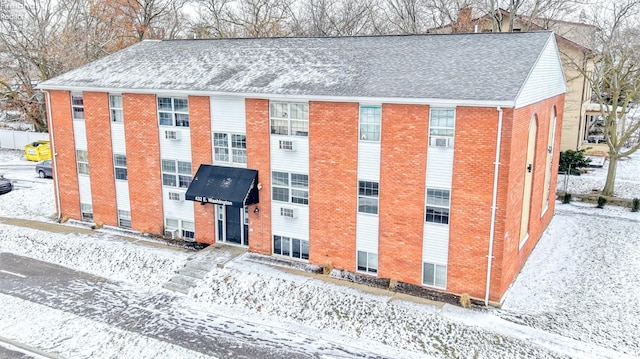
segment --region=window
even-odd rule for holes
[[[358,212],[363,213],[378,214],[378,204],[379,186],[378,182],[359,181],[358,206]]]
[[[429,135],[429,142],[430,146],[447,147],[451,147],[454,135],[455,117],[455,113],[454,109],[431,109],[430,112]]]
[[[127,169],[126,156],[124,155],[118,154],[114,154],[114,158],[115,178],[117,180],[127,180]]]
[[[72,116],[73,120],[84,120],[84,112],[83,97],[82,93],[72,93],[71,95],[72,107]]]
[[[157,100],[158,107],[159,125],[166,126],[189,127],[189,123],[188,100],[185,98],[180,98],[158,97]]]
[[[246,145],[246,136],[238,134],[215,133],[213,134],[214,152],[214,158],[216,162],[228,162],[240,164],[247,164]]]
[[[308,205],[308,175],[280,172],[273,171],[272,174],[272,199],[276,201],[289,202],[299,204]]]
[[[165,218],[165,231],[177,231],[180,237],[180,238],[193,240],[195,237],[195,226],[194,222],[190,221],[173,218]]]
[[[360,116],[359,120],[360,132],[360,140],[365,141],[373,141],[378,142],[380,141],[381,125],[381,106],[360,106]]]
[[[163,185],[171,187],[187,188],[191,182],[192,179],[191,162],[162,159],[162,175]]]
[[[362,272],[366,272],[376,274],[378,267],[378,253],[370,253],[362,251],[357,251],[357,270]]]
[[[425,262],[423,265],[423,283],[424,285],[436,287],[444,289],[446,288],[446,284],[447,268],[445,265],[439,265]]]
[[[308,117],[309,115],[308,104],[304,103],[290,103],[272,102],[270,106],[271,134],[308,137]]]
[[[76,150],[76,157],[78,172],[80,174],[84,174],[88,175],[89,173],[88,154],[86,150]]]
[[[131,215],[130,211],[120,210],[118,210],[118,223],[119,227],[126,228],[131,228]]]
[[[122,95],[109,95],[110,115],[112,122],[118,122],[123,123],[123,112]]]
[[[282,236],[274,235],[273,238],[273,253],[280,255],[289,256],[295,258],[308,260],[309,256],[309,243],[307,240],[303,240],[299,239]]]
[[[443,224],[449,224],[450,190],[427,188],[426,211],[426,216],[425,221],[427,222]]]
[[[88,222],[92,222],[93,220],[92,204],[82,203],[81,204],[81,220],[84,221]]]
[[[182,221],[182,237],[187,239],[191,239],[193,240],[195,236],[195,226],[194,222],[188,221]]]

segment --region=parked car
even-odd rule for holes
[[[40,178],[51,177],[52,177],[52,171],[51,160],[45,160],[37,163],[35,169],[38,174]]]
[[[12,191],[13,187],[13,186],[10,180],[9,179],[5,179],[1,174],[0,176],[0,195],[7,193]]]

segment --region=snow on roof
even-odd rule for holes
[[[486,101],[513,101],[550,37],[551,31],[524,33],[436,34],[401,36],[337,37],[327,38],[269,38],[144,41],[89,64],[44,82],[38,87],[46,89],[93,90],[175,91],[306,96],[404,98]]]

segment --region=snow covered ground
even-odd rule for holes
[[[598,210],[591,205],[577,203],[568,205],[556,204],[556,216],[507,295],[502,309],[479,309],[469,310],[448,306],[441,308],[391,299],[387,296],[370,294],[316,279],[283,272],[241,257],[222,268],[215,268],[189,295],[195,306],[223,308],[238,315],[318,333],[324,337],[356,342],[364,340],[380,344],[376,351],[390,357],[414,357],[547,358],[575,357],[582,358],[619,358],[640,356],[640,333],[636,329],[640,311],[634,299],[640,297],[640,238],[637,234],[640,222],[640,214],[613,207]],[[51,233],[0,224],[0,250],[40,259],[145,288],[158,288],[178,268],[194,253],[145,246],[125,241],[107,232],[87,236]],[[42,183],[37,182],[0,197],[0,216],[49,220],[55,211],[51,181]],[[197,357],[188,351],[134,335],[127,336],[114,329],[104,328],[107,332],[104,338],[117,337],[117,355],[136,353],[137,357],[151,357],[163,351],[150,350],[147,346],[158,346],[179,357]],[[56,342],[56,334],[43,331],[26,338],[22,327],[2,324],[18,322],[20,317],[13,312],[26,305],[35,311],[47,309],[2,297],[8,308],[1,312],[0,336],[20,338],[33,344]],[[634,179],[640,172],[640,157],[636,156],[620,164],[618,182],[629,181],[627,194],[640,193],[640,179]],[[33,168],[21,168],[14,152],[0,151],[0,167],[8,162],[15,164],[4,170],[9,178],[35,179]],[[591,187],[606,176],[605,168],[595,170],[587,175],[572,178],[570,191]],[[83,343],[91,343],[97,353],[116,350],[96,334],[85,329]],[[53,328],[66,320],[83,325],[83,318],[65,318],[71,314],[47,312],[46,327]],[[101,327],[101,323],[91,323],[91,328]]]
[[[637,151],[628,158],[621,159],[618,163],[616,174],[616,179],[614,193],[617,197],[626,198],[640,198],[640,164],[640,151]],[[606,180],[609,161],[606,161],[603,168],[590,169],[588,172],[579,176],[571,176],[559,175],[557,189],[564,192],[566,182],[568,192],[573,193],[587,194],[591,193],[595,190],[599,191],[603,189]]]

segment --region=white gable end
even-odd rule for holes
[[[550,35],[549,40],[529,74],[518,95],[515,102],[515,107],[519,108],[566,92],[566,85],[562,65],[554,36]]]

